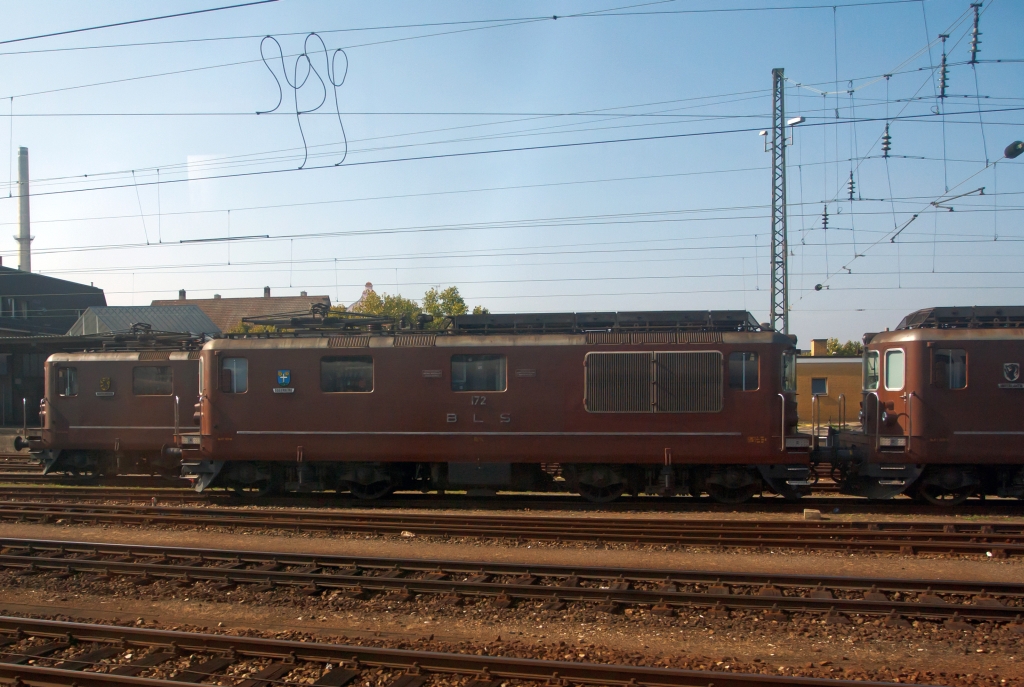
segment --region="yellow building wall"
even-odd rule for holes
[[[820,410],[819,420],[822,427],[832,424],[838,425],[840,418],[840,394],[845,395],[846,408],[845,419],[847,423],[857,423],[860,406],[862,382],[861,358],[808,357],[804,356],[797,359],[797,391],[798,413],[800,423],[809,425],[812,421],[812,378],[827,378],[827,395],[819,397]]]

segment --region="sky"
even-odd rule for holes
[[[186,291],[190,297],[296,295],[303,291],[350,305],[365,285],[417,299],[431,286],[456,285],[469,303],[501,312],[745,309],[766,322],[770,308],[771,160],[759,132],[772,126],[772,68],[784,68],[786,118],[802,117],[786,150],[791,328],[805,348],[811,338],[853,339],[895,325],[914,309],[948,305],[1012,305],[1024,300],[1024,158],[1003,159],[1004,147],[1024,137],[1024,2],[986,0],[980,9],[980,50],[971,64],[972,9],[966,0],[848,0],[827,6],[811,0],[443,2],[288,0],[30,40],[13,39],[237,4],[246,0],[5,2],[0,39],[0,146],[10,161],[0,172],[0,258],[17,267],[17,152],[29,148],[34,271],[104,288],[109,305],[147,304]],[[947,52],[946,98],[940,97],[940,63]],[[888,124],[891,150],[884,157],[881,140]]]

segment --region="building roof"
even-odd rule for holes
[[[85,310],[92,306],[106,306],[106,300],[102,289],[43,275],[0,266],[0,332],[11,334],[62,334],[68,330]]]
[[[219,335],[222,330],[196,305],[168,306],[119,306],[89,307],[67,333],[70,336],[83,336],[115,332],[128,332],[134,324],[147,323],[153,331],[199,335],[204,334]]]
[[[244,317],[256,317],[288,312],[308,312],[312,304],[321,303],[331,306],[329,295],[315,296],[232,298],[154,300],[151,306],[173,306],[194,305],[201,309],[222,332],[228,332],[236,328]]]

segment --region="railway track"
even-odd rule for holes
[[[458,678],[468,687],[497,687],[508,680],[537,685],[638,685],[656,687],[770,687],[798,685],[805,687],[841,687],[893,685],[889,683],[823,678],[810,678],[535,659],[487,655],[476,655],[259,638],[0,616],[0,678],[22,685],[76,685],[83,687],[118,685],[165,687],[231,676],[243,678],[235,684],[253,687],[294,684],[291,675],[315,679],[314,685],[337,687],[364,684],[384,684],[388,687],[421,687],[439,680]],[[150,677],[156,671],[166,677]]]
[[[773,548],[914,553],[967,554],[1003,557],[1024,554],[1024,524],[1001,522],[928,522],[753,520],[724,520],[606,516],[551,516],[330,511],[307,509],[239,509],[216,507],[170,507],[131,505],[18,502],[0,502],[0,521],[62,523],[236,527],[326,532],[332,534],[400,534],[406,531],[417,536],[460,537],[545,541],[583,541],[684,546]]]
[[[79,575],[108,580],[120,578],[130,584],[147,586],[161,581],[176,589],[198,585],[223,593],[244,585],[257,592],[294,588],[309,596],[333,592],[358,600],[381,594],[408,601],[419,595],[444,595],[455,604],[465,598],[487,599],[500,609],[522,602],[540,603],[548,610],[559,610],[570,602],[588,603],[610,614],[631,606],[646,606],[661,615],[702,612],[727,618],[731,610],[764,613],[768,620],[787,620],[790,613],[816,613],[830,623],[849,624],[849,616],[884,618],[887,624],[904,625],[907,618],[943,620],[959,629],[971,629],[967,621],[1010,622],[1024,635],[1024,584],[797,575],[513,564],[507,563],[310,555],[286,553],[0,538],[0,568],[17,576],[49,576],[67,580]]]
[[[162,505],[205,504],[258,505],[262,507],[293,507],[375,509],[395,508],[431,510],[445,509],[458,510],[564,510],[605,513],[628,512],[657,512],[800,513],[807,508],[836,513],[939,515],[944,511],[933,506],[919,504],[907,498],[871,501],[855,497],[809,497],[793,502],[774,497],[759,498],[745,504],[723,505],[706,499],[643,497],[624,498],[609,504],[592,504],[570,494],[519,494],[505,493],[489,497],[458,495],[439,496],[417,492],[399,493],[390,498],[377,500],[370,504],[346,494],[325,493],[275,497],[262,497],[256,501],[221,490],[208,490],[200,494],[164,477],[106,477],[99,481],[47,482],[45,478],[14,485],[0,476],[0,500],[61,502],[104,501],[130,502],[151,501],[155,496]],[[1024,505],[1017,499],[976,499],[957,506],[957,514],[1024,516]]]

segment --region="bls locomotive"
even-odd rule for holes
[[[202,341],[178,335],[147,335],[107,342],[122,349],[53,354],[46,361],[44,373],[45,394],[40,404],[40,428],[18,442],[19,446],[27,446],[44,466],[44,473],[62,472],[77,475],[149,474],[176,475],[180,473],[180,459],[175,448],[176,423],[182,401],[190,411],[198,392],[198,355]]]
[[[907,315],[895,330],[864,335],[862,431],[832,431],[832,470],[843,492],[874,498],[889,498],[903,493],[934,504],[954,505],[974,494],[1022,498],[1024,491],[1024,307],[927,308]]]
[[[740,502],[765,489],[796,499],[809,487],[810,436],[798,432],[795,399],[795,338],[764,329],[747,311],[683,311],[455,316],[440,330],[395,327],[383,322],[346,320],[342,329],[314,321],[293,320],[289,335],[233,335],[207,342],[200,355],[199,432],[180,436],[185,474],[195,480],[197,490],[216,485],[258,493],[334,489],[372,500],[397,489],[546,491],[563,485],[595,502],[609,501],[623,494],[708,494],[722,502]]]

